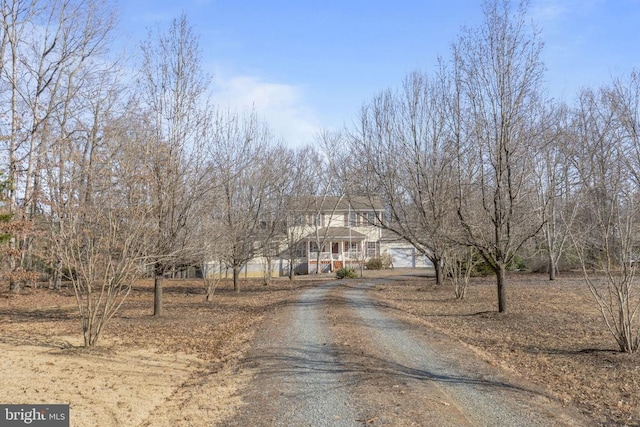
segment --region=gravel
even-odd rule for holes
[[[334,282],[306,292],[302,295],[289,325],[282,351],[283,369],[289,378],[289,393],[282,394],[290,409],[285,415],[284,419],[278,421],[275,425],[286,426],[302,426],[306,425],[321,426],[358,426],[350,398],[344,386],[343,377],[346,367],[341,364],[331,346],[331,338],[328,333],[325,320],[322,315],[326,294]]]
[[[257,348],[253,350],[245,363],[257,372],[253,382],[259,385],[244,397],[245,405],[238,416],[224,425],[235,426],[337,426],[359,426],[351,397],[345,388],[344,375],[346,368],[339,361],[331,344],[331,340],[323,313],[326,306],[326,294],[337,282],[323,284],[304,293],[286,313],[271,323],[258,341]]]
[[[345,292],[346,299],[370,334],[370,341],[377,343],[377,350],[387,355],[400,374],[408,375],[435,384],[446,398],[445,404],[462,412],[462,417],[471,426],[503,426],[518,427],[561,425],[569,426],[590,424],[587,420],[581,419],[577,421],[571,416],[566,415],[559,404],[536,391],[501,379],[498,372],[475,361],[466,365],[460,362],[460,353],[454,354],[459,348],[443,351],[441,344],[433,346],[422,336],[418,336],[415,331],[389,316],[377,307],[376,303],[366,296],[364,290],[375,284],[371,282],[359,284],[358,288],[351,288]],[[459,425],[460,419],[450,423],[443,419],[440,425]],[[474,368],[480,367],[479,371],[469,370]]]
[[[504,378],[500,370],[474,357],[472,352],[446,337],[397,319],[369,298],[366,291],[375,282],[351,281],[326,283],[304,292],[297,300],[268,320],[259,333],[242,366],[255,374],[250,386],[240,392],[244,404],[233,419],[225,422],[224,426],[361,426],[365,424],[382,425],[494,426],[566,426],[589,425],[587,420],[574,421],[557,402],[538,392]],[[338,305],[351,314],[353,322],[338,321],[330,314]],[[354,342],[368,342],[368,348],[345,347],[343,339]],[[398,400],[395,383],[407,389],[406,399]],[[338,338],[334,333],[341,329],[347,331],[347,337]],[[404,418],[400,416],[398,411],[404,411]]]

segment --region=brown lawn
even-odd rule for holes
[[[315,285],[311,280],[290,281],[278,280],[268,286],[245,280],[240,296],[234,293],[229,282],[220,286],[212,303],[205,303],[203,286],[197,281],[165,281],[164,317],[152,317],[152,281],[141,282],[134,289],[119,315],[108,326],[96,349],[82,349],[80,326],[72,290],[25,289],[20,295],[9,294],[4,286],[0,292],[0,371],[2,375],[0,394],[4,403],[71,403],[71,426],[106,426],[135,425],[144,426],[201,425],[203,419],[212,424],[229,416],[240,402],[237,392],[251,380],[236,364],[263,318],[294,299],[299,292]],[[469,350],[500,366],[542,385],[564,402],[574,405],[602,425],[640,425],[640,356],[617,353],[615,342],[607,330],[587,288],[578,276],[564,276],[552,283],[540,275],[518,274],[509,277],[508,292],[509,313],[501,315],[495,312],[495,286],[492,277],[473,279],[465,301],[455,300],[450,286],[436,287],[432,278],[406,276],[401,280],[378,286],[371,292],[388,305],[464,342]]]
[[[419,317],[429,325],[468,344],[469,351],[478,352],[493,363],[516,372],[530,380],[545,386],[563,402],[571,403],[602,425],[640,425],[640,354],[631,355],[618,352],[616,342],[608,331],[587,287],[579,275],[565,275],[552,282],[540,274],[511,274],[508,285],[508,314],[497,314],[495,280],[491,277],[473,279],[465,300],[454,300],[452,288],[448,286],[436,287],[433,279],[414,278],[397,283],[377,287],[375,294],[390,306]]]

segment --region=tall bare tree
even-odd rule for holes
[[[297,259],[304,254],[303,246],[306,242],[308,230],[306,226],[307,220],[309,195],[313,194],[314,181],[319,178],[314,173],[316,164],[321,161],[321,154],[311,145],[292,152],[288,168],[290,173],[286,187],[283,211],[284,218],[283,230],[286,236],[285,241],[286,248],[283,253],[288,257],[288,270],[287,274],[290,280],[293,280]]]
[[[350,192],[368,195],[372,209],[379,199],[386,205],[389,215],[377,218],[377,225],[390,231],[409,242],[434,264],[437,284],[442,283],[444,256],[451,240],[446,236],[450,231],[454,209],[451,196],[453,192],[455,165],[446,118],[446,107],[444,86],[439,76],[431,77],[417,72],[406,76],[401,93],[397,93],[387,90],[376,97],[361,112],[358,127],[352,134],[350,142],[351,182],[347,187]]]
[[[542,231],[539,237],[540,245],[547,258],[547,268],[550,280],[554,281],[559,270],[559,263],[571,243],[569,232],[579,211],[578,197],[575,193],[578,182],[575,164],[569,160],[572,156],[572,148],[575,144],[575,136],[571,129],[569,108],[564,104],[548,109],[542,122],[546,124],[534,155],[534,162],[535,178],[539,219],[543,224]]]
[[[516,9],[509,0],[494,0],[483,3],[484,21],[477,29],[465,29],[453,47],[453,68],[461,107],[458,111],[462,129],[460,144],[461,166],[459,170],[460,178],[457,197],[459,218],[466,233],[466,242],[477,249],[496,275],[498,312],[507,312],[506,270],[523,244],[539,232],[542,226],[535,214],[536,203],[532,185],[532,151],[539,134],[539,116],[540,90],[544,69],[540,58],[542,43],[527,21],[527,3],[523,2]]]
[[[584,277],[607,325],[622,352],[636,352],[640,347],[640,294],[637,290],[636,266],[640,245],[640,194],[636,158],[638,139],[636,130],[640,124],[637,108],[640,97],[640,89],[634,75],[627,85],[618,79],[612,87],[603,87],[596,91],[585,90],[581,93],[574,123],[579,137],[575,149],[576,164],[580,179],[580,212],[571,230],[575,248],[580,259]]]
[[[9,199],[11,210],[23,220],[31,220],[42,206],[38,203],[43,192],[41,181],[44,158],[51,148],[50,143],[55,138],[57,117],[77,96],[74,90],[83,85],[77,81],[84,80],[91,62],[106,52],[107,39],[113,28],[113,12],[107,3],[91,1],[58,0],[49,2],[24,1],[2,2],[3,33],[2,52],[2,78],[8,88],[6,95],[10,128],[2,132],[7,143],[7,167],[9,178],[12,184]],[[32,236],[25,234],[12,240],[11,245],[22,253],[19,269],[30,269],[34,267],[32,253]],[[11,282],[11,288],[15,291],[19,290],[18,282]]]
[[[142,45],[143,62],[140,80],[140,100],[146,113],[148,127],[153,130],[153,135],[147,142],[145,155],[141,160],[148,176],[150,197],[155,219],[155,257],[156,293],[154,312],[159,316],[162,312],[162,278],[178,264],[192,262],[195,257],[193,220],[202,204],[198,202],[210,189],[209,172],[205,157],[205,133],[211,124],[206,95],[210,77],[202,70],[201,55],[197,38],[184,15],[178,19],[174,19],[167,30],[156,29]]]
[[[312,230],[306,237],[313,245],[315,250],[308,254],[309,259],[314,254],[316,266],[315,274],[321,273],[321,265],[322,253],[327,250],[326,245],[329,241],[331,227],[336,227],[344,225],[343,220],[336,217],[336,211],[340,208],[348,205],[344,189],[345,181],[345,173],[343,160],[345,143],[344,134],[340,131],[323,128],[315,136],[315,143],[319,150],[313,153],[308,166],[311,173],[309,177],[310,188],[305,204],[305,209],[307,230]]]
[[[0,48],[0,69],[2,81],[7,83],[0,86],[0,91],[5,107],[3,114],[10,118],[10,126],[3,127],[1,140],[6,146],[7,158],[3,159],[7,169],[7,178],[10,185],[8,189],[8,199],[11,212],[15,212],[17,208],[17,195],[16,186],[19,180],[19,163],[22,141],[21,135],[23,131],[20,120],[21,112],[19,105],[20,95],[19,91],[20,67],[20,57],[22,53],[25,34],[29,32],[29,25],[37,14],[36,2],[32,0],[23,1],[3,0],[1,4],[2,10],[2,36]]]
[[[214,216],[211,225],[217,229],[213,234],[220,237],[216,244],[216,253],[228,268],[233,270],[234,291],[240,292],[240,271],[248,261],[261,254],[266,245],[271,241],[278,228],[279,218],[284,200],[281,193],[284,184],[282,180],[286,176],[283,172],[282,149],[273,144],[273,135],[253,111],[245,114],[227,111],[218,111],[209,137],[209,151],[208,157],[215,172],[216,196],[208,214]]]

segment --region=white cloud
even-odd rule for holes
[[[549,0],[542,0],[536,2],[532,8],[532,15],[535,21],[542,22],[548,22],[557,20],[560,17],[567,11],[567,7],[566,2]]]
[[[266,121],[271,129],[279,136],[283,138],[286,144],[290,146],[299,146],[311,143],[314,135],[320,129],[316,115],[303,99],[304,92],[301,87],[288,84],[267,82],[256,76],[242,76],[226,77],[216,74],[214,78],[214,102],[222,107],[241,108],[254,108],[258,115]]]
[[[532,3],[531,12],[533,19],[544,26],[556,24],[560,21],[571,18],[577,14],[582,15],[590,13],[598,4],[602,4],[602,0],[534,0]]]

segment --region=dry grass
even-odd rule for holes
[[[237,363],[249,344],[261,319],[296,296],[299,290],[312,286],[312,282],[295,282],[281,281],[265,287],[259,282],[244,282],[242,294],[234,294],[231,283],[223,283],[211,304],[206,302],[203,285],[197,281],[167,281],[165,283],[164,302],[165,313],[160,319],[153,316],[153,285],[150,280],[138,283],[120,312],[107,326],[96,348],[88,349],[82,348],[81,326],[72,290],[64,288],[60,291],[26,288],[19,296],[0,290],[0,351],[5,355],[0,360],[0,367],[3,377],[0,393],[9,403],[70,403],[71,426],[188,426],[218,423],[230,416],[240,403],[238,393],[252,379],[237,369]]]
[[[563,276],[553,284],[540,275],[517,274],[509,278],[508,293],[509,313],[501,315],[496,312],[495,284],[492,278],[475,278],[464,301],[455,300],[450,286],[436,287],[432,279],[415,277],[378,286],[372,293],[391,307],[410,314],[441,331],[457,338],[491,362],[545,386],[562,401],[574,405],[602,425],[640,425],[640,355],[621,354],[605,326],[586,286],[578,276]],[[150,357],[154,354],[187,358],[181,366],[190,367],[194,379],[233,367],[262,318],[295,299],[299,292],[314,285],[313,281],[277,281],[268,286],[249,281],[244,283],[242,293],[236,296],[229,282],[219,287],[212,303],[204,302],[204,288],[199,281],[165,281],[165,315],[161,318],[152,317],[153,288],[151,280],[137,284],[118,316],[108,325],[98,349],[89,351],[78,347],[83,340],[72,290],[25,289],[19,296],[0,290],[0,344],[19,360],[40,367],[37,376],[43,379],[54,368],[73,369],[62,365],[66,359],[76,364],[79,357],[98,359],[136,357],[146,348]],[[192,408],[195,418],[206,404],[192,396],[207,384],[176,383],[167,402],[175,401],[177,414],[185,414],[186,408]],[[65,395],[62,375],[55,386],[55,394],[47,396],[32,385],[24,385],[21,396],[35,396],[44,401],[75,401],[92,392],[73,388]],[[103,425],[120,425],[130,419],[131,406],[109,406],[114,421]],[[206,389],[210,405],[219,407],[225,403],[219,390]],[[136,399],[143,384],[138,384],[137,390],[132,390],[131,399]],[[229,384],[229,394],[233,395],[239,384]],[[35,361],[34,349],[40,349],[41,362]],[[175,368],[177,363],[168,361],[165,370]],[[176,380],[183,377],[183,373],[173,369]],[[77,411],[85,410],[78,402]],[[118,388],[116,379],[110,387]],[[7,391],[6,381],[0,391]],[[97,410],[95,404],[86,411]],[[76,385],[83,380],[76,377]]]
[[[412,279],[388,285],[381,285],[375,290],[376,296],[391,306],[419,317],[437,329],[466,343],[472,351],[477,351],[492,362],[545,386],[563,402],[575,404],[578,408],[602,425],[640,425],[640,354],[631,355],[618,352],[615,341],[606,328],[588,289],[580,277],[568,275],[550,283],[543,275],[515,274],[509,278],[508,293],[508,314],[496,313],[496,294],[494,278],[473,278],[466,300],[454,300],[451,286],[435,286],[433,279]]]
[[[171,352],[180,351],[210,360],[218,361],[225,359],[236,334],[241,331],[248,330],[267,313],[295,298],[297,291],[314,285],[312,281],[294,281],[280,280],[266,286],[260,281],[245,280],[242,284],[242,293],[236,294],[232,289],[232,284],[228,281],[221,283],[212,302],[205,302],[204,285],[198,280],[164,280],[164,312],[162,317],[153,317],[153,280],[146,280],[137,283],[120,311],[108,324],[98,343],[98,347],[126,346],[154,347],[161,351]],[[29,343],[47,343],[62,347],[78,345],[77,340],[68,338],[75,336],[81,338],[80,322],[72,289],[63,287],[61,291],[27,288],[17,295],[7,292],[5,288],[0,293],[0,336],[2,340]]]

